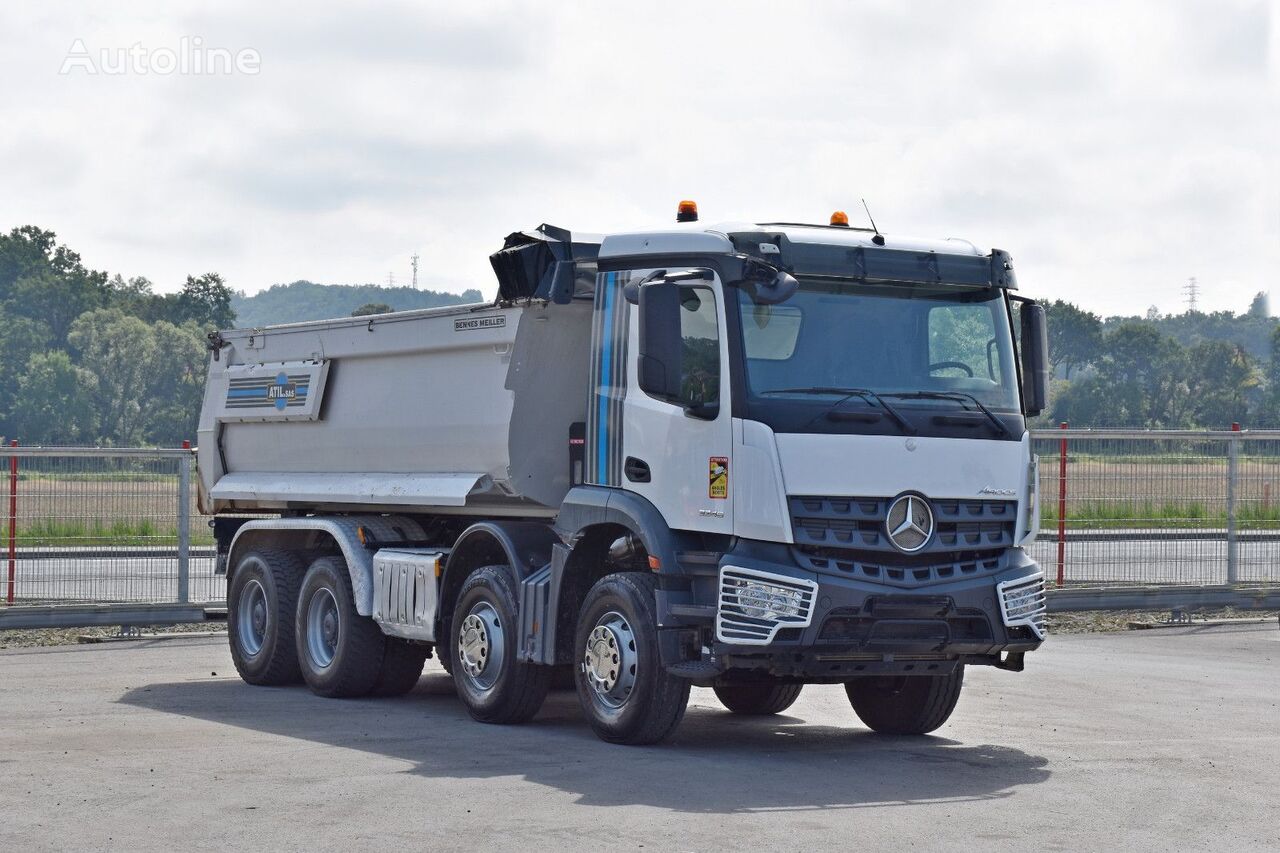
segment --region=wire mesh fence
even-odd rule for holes
[[[1041,430],[1033,432],[1033,448],[1040,459],[1041,534],[1032,551],[1049,576],[1071,587],[1280,583],[1280,432],[1169,432]],[[30,448],[0,446],[0,476],[7,485],[0,546],[7,572],[0,577],[0,599],[13,605],[217,603],[225,600],[225,578],[216,574],[210,519],[196,511],[192,450],[172,449]]]
[[[213,602],[225,599],[225,580],[214,574],[213,541],[207,518],[196,513],[190,449],[0,448],[0,472],[4,473],[6,505],[3,522],[4,602],[14,605],[93,603]]]
[[[1034,450],[1040,457],[1041,532],[1033,553],[1049,574],[1068,585],[1201,584],[1280,582],[1280,431],[1211,432],[1087,430],[1040,430],[1033,433]]]

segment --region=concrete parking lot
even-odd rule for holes
[[[222,638],[0,651],[0,849],[411,849],[654,849],[658,850],[939,849],[999,850],[1280,849],[1280,630],[1273,624],[1055,637],[1021,675],[971,668],[956,716],[933,737],[906,740],[873,735],[857,723],[839,687],[809,687],[786,716],[748,720],[724,713],[709,691],[696,690],[688,715],[673,742],[648,749],[599,743],[580,719],[572,692],[554,693],[534,723],[516,728],[472,723],[434,662],[412,696],[396,700],[323,701],[300,688],[250,688],[237,680]]]

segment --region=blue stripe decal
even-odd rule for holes
[[[228,399],[235,398],[257,398],[266,399],[268,394],[267,385],[255,388],[235,388],[229,389],[227,395]],[[298,386],[295,391],[296,396],[304,398],[307,396],[308,386]]]
[[[607,483],[607,466],[608,462],[607,443],[607,414],[609,399],[606,382],[611,381],[612,333],[612,317],[614,286],[617,273],[610,273],[606,275],[603,309],[600,325],[602,337],[601,373],[596,382],[603,392],[599,394],[599,411],[597,423],[598,443],[597,468],[597,481],[602,484]]]

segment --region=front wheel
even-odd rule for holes
[[[783,712],[795,702],[799,695],[803,685],[799,684],[764,682],[744,682],[713,686],[716,696],[727,709],[736,714],[751,716],[771,715]]]
[[[689,681],[671,676],[661,665],[658,643],[655,603],[656,579],[645,573],[620,573],[604,577],[591,588],[580,612],[575,638],[579,656],[576,678],[579,700],[590,725],[599,737],[608,742],[638,745],[660,742],[673,732],[684,715],[690,691]]]
[[[936,676],[863,677],[846,682],[845,689],[851,705],[862,722],[877,733],[897,735],[921,735],[934,731],[946,722],[956,705],[962,687],[964,666],[958,664],[952,674]]]

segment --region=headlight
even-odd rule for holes
[[[725,578],[725,589],[736,597],[736,604],[732,606],[743,615],[756,619],[773,620],[792,618],[802,618],[805,612],[805,604],[802,592],[759,581],[739,578]]]

